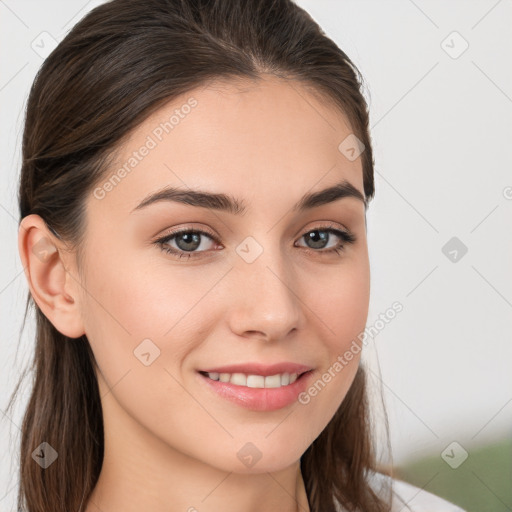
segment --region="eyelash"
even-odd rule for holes
[[[194,254],[198,253],[200,254],[209,251],[184,251],[171,248],[166,244],[173,239],[181,234],[187,233],[204,235],[210,238],[216,243],[220,243],[213,234],[199,229],[184,228],[172,232],[164,237],[153,242],[158,245],[160,249],[174,257],[178,258],[189,257],[187,259],[201,257]],[[317,250],[306,247],[302,247],[308,253],[314,253],[331,254],[335,252],[339,255],[346,245],[355,243],[357,239],[353,233],[347,230],[341,230],[331,225],[313,228],[304,233],[300,238],[303,238],[306,234],[317,231],[322,232],[326,232],[338,236],[341,240],[335,247],[325,250]]]

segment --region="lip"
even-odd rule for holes
[[[197,371],[197,375],[201,382],[205,384],[208,391],[237,405],[250,410],[262,412],[279,410],[290,405],[298,400],[298,395],[306,390],[310,383],[314,374],[314,370],[306,370],[306,372],[299,376],[293,384],[276,388],[251,388],[244,386],[235,385],[228,382],[222,382],[213,380]],[[246,365],[236,367],[247,369]],[[278,371],[272,374],[280,373],[284,373],[284,371]],[[221,373],[236,373],[235,371],[231,372],[220,372]],[[245,370],[240,372],[245,374]],[[231,367],[222,367],[222,369],[227,368]]]
[[[310,366],[289,362],[283,362],[270,365],[265,365],[260,363],[248,362],[249,363],[234,364],[218,367],[206,369],[202,369],[199,371],[210,373],[243,373],[249,375],[253,375],[270,376],[285,373],[295,373],[300,374],[314,369]]]

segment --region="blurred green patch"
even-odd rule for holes
[[[395,476],[403,480],[444,498],[460,506],[468,512],[512,512],[512,438],[507,438],[485,446],[476,448],[464,447],[468,452],[469,456],[457,469],[452,469],[438,454],[395,467]]]

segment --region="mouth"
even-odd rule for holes
[[[197,376],[206,393],[211,397],[225,399],[238,406],[252,411],[265,412],[275,411],[292,405],[297,402],[299,396],[310,386],[315,374],[314,369],[304,369],[290,374],[289,372],[275,373],[267,367],[268,375],[263,375],[255,373],[198,371]]]

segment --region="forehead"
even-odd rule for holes
[[[288,195],[293,202],[307,190],[321,189],[344,178],[363,192],[362,166],[360,158],[350,161],[340,150],[338,145],[352,133],[346,117],[333,104],[296,81],[286,81],[272,76],[256,81],[214,81],[185,93],[162,106],[135,129],[119,149],[116,158],[99,186],[106,190],[105,197],[94,208],[115,210],[120,214],[127,214],[148,194],[168,185],[185,188],[207,189],[212,192],[229,192],[238,197],[248,197],[248,204],[263,194],[266,199],[273,197],[285,202]]]

